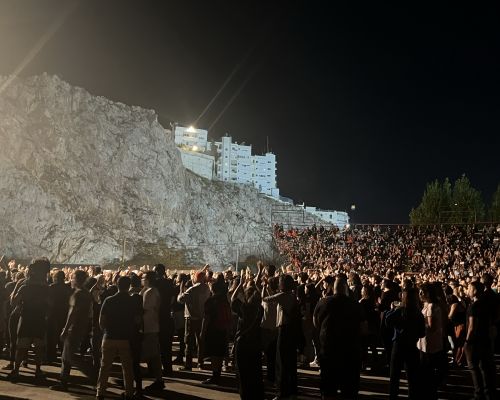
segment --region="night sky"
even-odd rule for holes
[[[194,122],[226,81],[224,89],[196,125],[201,128],[214,127],[208,134],[214,139],[228,133],[238,142],[252,143],[255,153],[265,152],[268,137],[270,149],[278,156],[278,183],[281,193],[297,201],[327,209],[348,210],[353,203],[358,209],[351,215],[354,222],[379,223],[406,223],[410,209],[418,204],[427,181],[449,177],[453,180],[465,173],[489,201],[500,180],[500,32],[497,9],[470,2],[466,8],[436,6],[429,8],[396,4],[350,2],[352,9],[325,1],[230,1],[190,0],[168,1],[80,0],[73,9],[71,0],[0,0],[0,74],[11,74],[41,38],[66,11],[68,16],[21,74],[25,76],[42,73],[56,74],[70,83],[120,102],[156,109],[165,128],[171,120],[187,125]]]

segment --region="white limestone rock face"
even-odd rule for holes
[[[187,171],[182,165],[179,153],[170,134],[158,123],[156,114],[151,110],[129,106],[90,94],[82,88],[72,86],[57,77],[44,75],[23,79],[15,78],[0,95],[0,252],[12,256],[29,258],[46,254],[55,263],[104,263],[121,258],[124,238],[126,258],[137,262],[166,262],[172,265],[193,265],[208,262],[216,266],[235,260],[235,246],[227,243],[247,243],[240,246],[241,258],[251,255],[268,258],[272,256],[271,211],[274,201],[261,195],[254,189],[207,181]],[[1,77],[0,86],[7,78]]]

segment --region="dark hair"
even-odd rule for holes
[[[403,284],[402,286],[403,290],[411,289],[415,288],[415,286],[414,282],[410,278],[406,278],[405,280],[404,278]]]
[[[86,271],[80,270],[76,270],[74,273],[74,278],[78,286],[83,286],[85,283],[87,279],[88,275]]]
[[[300,272],[299,274],[299,278],[302,283],[306,283],[306,281],[307,281],[309,277],[307,272]]]
[[[154,266],[154,271],[159,277],[163,277],[165,274],[166,268],[164,264],[159,263]]]
[[[438,300],[436,292],[435,287],[432,283],[428,282],[426,282],[422,284],[420,288],[423,299],[429,303],[436,303],[439,301]]]
[[[222,274],[218,274],[216,279],[213,283],[211,287],[212,291],[214,295],[226,295],[228,291],[228,288],[226,283]]]
[[[405,309],[408,312],[416,314],[420,312],[419,308],[419,304],[418,293],[416,289],[412,287],[413,288],[408,288],[404,290],[403,289],[402,296],[402,300],[401,298],[402,305]]]
[[[266,266],[266,268],[268,276],[274,276],[276,271],[276,267],[275,266],[271,264],[271,265]]]
[[[156,287],[157,280],[157,276],[156,272],[152,271],[147,271],[144,275],[144,279],[147,280],[148,280],[150,288],[151,287]]]
[[[365,283],[364,285],[363,283],[362,289],[365,289],[366,292],[369,300],[375,301],[375,295],[373,286],[367,283]]]
[[[482,276],[481,281],[486,288],[490,288],[493,284],[493,280],[494,280],[492,275],[488,273],[484,273]]]
[[[118,280],[117,284],[119,292],[120,291],[127,291],[130,289],[131,283],[131,278],[127,276],[121,276]]]
[[[481,296],[484,291],[484,285],[479,281],[473,281],[469,283],[471,284],[470,285],[474,287],[476,291],[476,297],[477,297]]]
[[[324,278],[324,283],[325,281],[328,285],[332,285],[333,284],[335,280],[333,276],[329,275],[328,275]]]
[[[131,287],[136,288],[140,288],[141,286],[141,280],[137,274],[133,273],[130,276],[131,284],[130,282]]]
[[[284,292],[289,292],[293,291],[295,285],[295,281],[293,280],[292,276],[285,274],[286,275],[281,275],[279,279],[279,289]]]
[[[102,273],[102,268],[99,266],[95,266],[94,271],[96,275],[98,275]]]
[[[65,275],[64,271],[60,270],[58,270],[54,275],[54,282],[57,283],[64,283],[65,281]]]

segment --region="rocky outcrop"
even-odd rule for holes
[[[91,95],[82,88],[72,86],[56,77],[44,75],[24,79],[15,78],[0,95],[0,253],[21,257],[47,255],[55,263],[105,263],[121,258],[125,239],[125,258],[139,262],[161,261],[178,265],[189,265],[207,262],[218,265],[234,261],[237,245],[242,259],[251,255],[268,258],[272,256],[271,217],[274,201],[258,193],[255,189],[208,181],[189,172],[183,167],[171,134],[160,125],[154,111],[111,101],[105,98]],[[0,78],[0,86],[7,78]]]

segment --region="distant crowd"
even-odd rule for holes
[[[103,272],[99,267],[53,268],[46,258],[35,259],[29,266],[18,265],[14,259],[4,266],[0,275],[0,338],[7,353],[7,369],[13,382],[19,381],[29,354],[33,354],[36,371],[35,382],[46,379],[41,365],[57,362],[61,367],[60,381],[53,390],[72,390],[71,367],[79,367],[96,390],[97,399],[104,398],[113,361],[118,358],[122,365],[124,398],[140,398],[143,393],[161,392],[165,387],[164,377],[171,375],[175,363],[186,375],[195,368],[210,369],[213,375],[202,384],[220,386],[222,373],[235,371],[241,399],[265,400],[265,388],[275,388],[275,399],[294,399],[298,393],[297,367],[319,369],[321,397],[325,399],[357,399],[362,369],[389,375],[388,391],[392,400],[399,397],[400,379],[405,370],[409,399],[437,399],[439,389],[446,382],[450,369],[469,368],[474,385],[476,399],[496,399],[496,376],[494,354],[498,347],[500,315],[499,273],[500,267],[499,226],[473,227],[390,228],[373,226],[344,231],[331,228],[284,229],[276,225],[274,235],[281,257],[287,261],[281,266],[260,262],[254,270],[215,272],[207,265],[184,275],[162,264]],[[149,385],[143,388],[144,364],[148,366]],[[173,352],[173,341],[179,341],[179,349]]]

